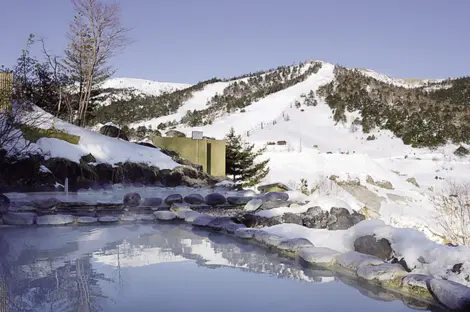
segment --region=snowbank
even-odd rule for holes
[[[404,258],[409,268],[413,268],[413,273],[419,273],[428,275],[439,278],[448,279],[462,284],[470,286],[470,281],[466,280],[466,274],[453,274],[451,271],[455,264],[463,263],[462,267],[467,269],[470,274],[470,248],[464,246],[454,247],[438,244],[430,240],[421,232],[414,229],[405,229],[392,227],[379,220],[370,220],[361,222],[347,230],[330,231],[326,230],[311,229],[299,225],[291,224],[283,224],[265,228],[262,230],[271,234],[278,235],[286,239],[297,238],[304,238],[309,240],[317,247],[323,247],[330,248],[339,252],[343,252],[354,251],[354,242],[359,237],[369,235],[373,235],[378,239],[385,238],[390,242],[397,258]]]
[[[172,169],[178,166],[170,157],[160,152],[160,149],[151,148],[114,138],[102,135],[96,132],[73,125],[56,118],[37,107],[33,107],[34,111],[28,114],[36,114],[41,120],[39,127],[44,129],[48,129],[54,127],[59,130],[63,130],[69,133],[80,137],[80,142],[76,145],[54,138],[41,138],[36,143],[31,145],[29,149],[39,151],[48,156],[54,158],[59,157],[68,159],[78,163],[81,157],[91,153],[96,159],[98,163],[105,163],[114,164],[127,161],[137,163],[144,163],[158,167],[161,169]]]

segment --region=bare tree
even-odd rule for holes
[[[129,42],[127,35],[129,29],[123,27],[120,18],[120,6],[115,3],[110,4],[104,3],[99,0],[72,0],[76,16],[70,26],[68,37],[70,41],[69,45],[65,52],[66,57],[65,64],[77,83],[79,96],[78,105],[78,121],[80,125],[86,124],[86,116],[93,89],[103,81],[108,78],[114,73],[109,63],[110,59],[123,49]]]
[[[466,183],[449,182],[448,186],[434,198],[434,204],[438,214],[437,222],[444,232],[444,234],[448,240],[455,244],[462,245],[470,245],[470,183]]]
[[[61,77],[64,77],[63,72],[65,69],[58,56],[52,54],[48,52],[45,46],[45,42],[42,38],[39,40],[42,44],[42,51],[45,56],[47,64],[48,64],[52,71],[53,81],[54,79],[54,84],[58,86],[59,99],[58,103],[57,114],[56,116],[59,117],[60,112],[62,105],[64,89],[62,84]],[[73,113],[69,111],[69,114]]]

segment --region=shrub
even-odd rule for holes
[[[63,130],[59,130],[54,127],[48,129],[44,129],[31,126],[27,125],[20,125],[20,129],[22,132],[25,139],[31,142],[35,143],[41,138],[54,138],[62,140],[72,144],[77,145],[80,140],[80,136],[73,135]]]

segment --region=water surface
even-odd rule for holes
[[[386,312],[413,311],[410,307],[439,311],[423,303],[356,282],[328,271],[302,267],[299,263],[270,253],[249,243],[217,233],[194,229],[189,225],[152,224],[85,227],[0,228],[0,304],[8,305],[8,311],[239,311],[333,311],[382,311]]]

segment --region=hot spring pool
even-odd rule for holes
[[[205,311],[268,311],[273,312],[296,311],[413,311],[413,308],[435,311],[443,311],[433,306],[365,285],[328,271],[302,267],[299,263],[270,253],[264,249],[222,234],[194,229],[190,226],[153,223],[112,226],[88,227],[0,228],[0,311]]]

